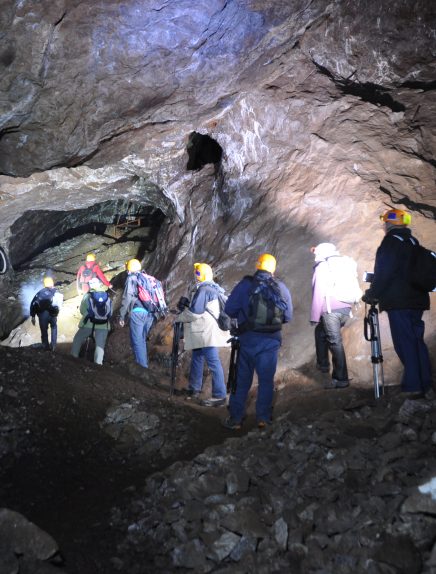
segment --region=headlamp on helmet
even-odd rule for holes
[[[403,210],[394,209],[390,209],[380,216],[380,220],[385,223],[390,223],[394,225],[411,225],[411,215],[407,212]]]
[[[197,281],[201,282],[208,281],[212,281],[213,279],[213,273],[212,269],[208,264],[202,263],[194,263],[194,273],[197,280]]]

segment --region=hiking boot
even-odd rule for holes
[[[341,381],[334,379],[332,379],[332,380],[324,384],[324,389],[326,389],[345,388],[349,386],[349,380],[345,380]]]
[[[186,397],[188,400],[201,398],[200,397],[200,391],[194,391],[194,389],[188,389],[186,392]]]
[[[221,422],[222,426],[228,429],[233,430],[241,430],[242,426],[241,422],[236,421],[230,417],[229,417]]]
[[[263,428],[264,430],[267,426],[271,426],[272,425],[272,421],[260,420],[257,423],[258,428],[262,430]]]
[[[203,400],[200,402],[201,406],[210,407],[217,407],[224,406],[226,403],[226,397],[220,398],[215,398],[214,397],[207,399]]]

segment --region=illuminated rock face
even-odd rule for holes
[[[166,216],[154,254],[146,263],[151,270],[168,280],[171,298],[177,299],[191,275],[193,261],[203,260],[211,263],[223,285],[229,290],[242,275],[253,272],[258,253],[269,250],[278,257],[278,273],[292,290],[296,318],[285,331],[282,368],[298,367],[313,359],[313,334],[308,324],[312,259],[309,248],[319,242],[330,241],[357,260],[360,272],[372,269],[375,250],[383,235],[377,216],[389,205],[398,203],[412,211],[414,232],[423,243],[434,247],[436,111],[434,37],[436,18],[431,2],[374,1],[362,3],[295,0],[283,3],[205,1],[163,4],[155,1],[102,2],[42,1],[31,9],[21,2],[5,1],[0,18],[6,33],[0,41],[0,84],[3,94],[0,111],[0,246],[11,260],[26,259],[31,245],[15,246],[14,226],[26,214],[33,248],[54,232],[46,210],[79,212],[109,201],[134,200],[160,210]],[[370,378],[369,345],[363,340],[360,308],[345,335],[353,375]],[[192,163],[192,144],[210,137],[223,152],[219,162],[215,153],[208,164],[199,148],[200,163]],[[436,319],[433,313],[426,318],[431,347],[435,347]],[[389,361],[392,356],[387,326],[382,316],[382,331]],[[2,296],[7,297],[12,269],[2,276]],[[71,226],[79,225],[70,215]]]

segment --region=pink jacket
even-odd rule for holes
[[[329,273],[327,261],[321,261],[315,265],[312,280],[312,293],[311,322],[319,322],[321,315],[327,311],[327,305],[326,300],[327,290],[329,283]],[[330,296],[330,306],[331,310],[344,309],[351,309],[351,305],[340,301]]]

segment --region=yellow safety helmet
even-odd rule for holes
[[[411,221],[411,215],[407,212],[403,210],[394,209],[390,209],[380,216],[380,220],[385,223],[390,223],[394,225],[410,225]]]
[[[95,254],[91,253],[89,253],[88,255],[87,253],[86,260],[88,262],[92,262],[96,260],[96,258]]]
[[[212,281],[213,279],[213,273],[212,269],[208,264],[202,263],[194,263],[194,271],[197,281],[201,282],[208,281]]]
[[[141,271],[141,264],[139,260],[137,259],[129,259],[131,260],[127,261],[126,265],[128,272],[137,272]]]
[[[256,269],[266,271],[272,273],[274,273],[276,269],[276,261],[275,257],[267,253],[263,253],[265,254],[260,255],[257,261],[256,265]]]
[[[49,276],[45,276],[43,279],[43,283],[44,287],[49,288],[55,287],[54,286],[54,282],[53,278]]]

